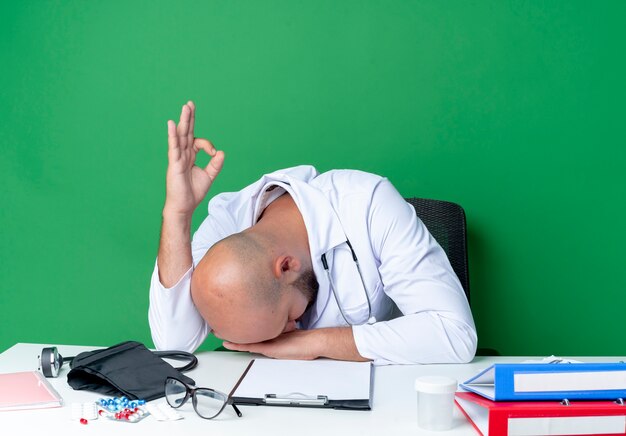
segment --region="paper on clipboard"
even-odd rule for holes
[[[254,359],[231,394],[236,404],[249,404],[270,405],[269,398],[279,401],[285,399],[284,403],[275,405],[348,408],[370,410],[372,367],[371,362],[349,362],[329,360],[316,360],[312,361],[290,360]],[[313,401],[322,397],[327,398],[327,403],[317,404]]]

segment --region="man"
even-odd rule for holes
[[[162,230],[157,261],[151,282],[149,320],[156,348],[194,351],[212,330],[228,349],[260,353],[274,358],[309,359],[320,357],[356,361],[371,360],[376,364],[469,362],[475,354],[477,338],[471,312],[462,288],[443,251],[405,201],[386,178],[358,171],[331,171],[320,175],[312,166],[301,166],[270,173],[239,192],[216,195],[209,203],[209,214],[190,241],[191,216],[223,167],[225,153],[216,150],[208,140],[194,137],[195,107],[192,101],[183,106],[178,125],[168,120],[168,164]],[[212,157],[204,170],[195,165],[195,157],[201,149]]]

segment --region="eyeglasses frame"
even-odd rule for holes
[[[233,402],[232,397],[229,396],[220,391],[210,388],[198,387],[198,388],[190,386],[180,379],[174,377],[168,376],[165,381],[164,386],[164,392],[169,380],[173,380],[185,386],[186,390],[185,396],[179,405],[172,405],[169,401],[166,394],[165,396],[167,403],[173,408],[178,409],[187,402],[191,397],[193,408],[198,416],[204,419],[213,419],[220,415],[226,407],[228,405],[232,406],[238,417],[242,417],[242,413]],[[204,390],[213,392],[224,396],[226,400],[220,409],[215,415],[208,417],[203,416],[198,412],[197,405],[196,392],[199,390]]]

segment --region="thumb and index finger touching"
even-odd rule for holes
[[[207,166],[203,169],[213,182],[221,171],[225,160],[225,155],[223,151],[217,150],[209,140],[202,138],[197,138],[194,136],[195,120],[195,114],[196,108],[194,102],[190,101],[183,105],[181,112],[181,118],[179,125],[183,124],[184,128],[182,132],[178,129],[174,121],[168,119],[168,149],[179,157],[183,143],[188,147],[192,146],[195,151],[202,150],[208,154],[211,158]],[[179,138],[179,133],[183,133],[184,137]]]
[[[213,181],[221,171],[224,163],[225,155],[222,150],[216,150],[210,141],[202,138],[195,138],[194,143],[194,147],[199,150],[201,149],[211,156],[211,159],[208,164],[204,169],[204,170],[211,179]]]

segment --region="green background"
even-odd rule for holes
[[[624,315],[626,295],[625,261],[626,135],[626,2],[622,1],[214,1],[64,1],[2,2],[0,18],[0,351],[18,342],[110,345],[133,338],[152,346],[147,320],[149,281],[157,251],[166,164],[166,120],[177,118],[181,105],[191,98],[197,103],[197,135],[207,137],[227,153],[226,164],[211,193],[237,190],[273,169],[309,162],[321,169],[354,168],[386,175],[403,195],[445,199],[461,203],[468,216],[473,309],[481,345],[508,355],[625,355]],[[206,200],[193,218],[197,227],[206,213]]]

